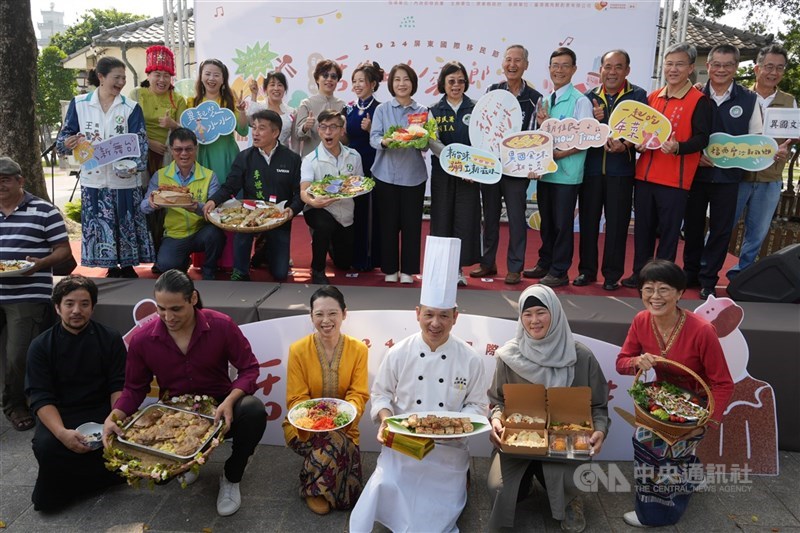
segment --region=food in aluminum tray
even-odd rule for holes
[[[313,197],[338,198],[353,198],[370,192],[374,188],[375,182],[370,177],[354,176],[337,176],[327,175],[321,180],[313,183],[309,186],[308,191]]]
[[[344,428],[355,419],[357,412],[356,407],[349,402],[336,398],[319,398],[304,401],[297,404],[291,409],[287,415],[290,423],[298,429],[311,432],[322,432],[333,431]]]
[[[490,431],[491,425],[485,416],[468,413],[441,411],[413,413],[394,416],[386,419],[389,430],[400,434],[437,439],[445,439],[460,438],[471,436]]]
[[[15,276],[23,274],[35,266],[33,262],[22,260],[0,260],[0,277],[9,276]]]
[[[231,199],[220,205],[209,213],[209,219],[214,225],[229,231],[254,233],[274,229],[287,221],[288,217],[283,214],[285,201],[278,204],[270,203],[259,200],[246,200],[242,201]]]
[[[144,451],[178,461],[188,461],[193,459],[198,452],[202,451],[222,427],[222,420],[214,425],[212,416],[205,415],[159,403],[146,407],[133,419],[123,427],[123,436],[119,437],[119,442]]]

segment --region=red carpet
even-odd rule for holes
[[[292,250],[291,255],[294,265],[288,283],[310,283],[311,239],[307,226],[303,220],[296,220],[292,225]],[[507,227],[504,223],[501,227],[498,257],[498,273],[491,282],[478,279],[469,279],[469,285],[459,290],[522,290],[536,281],[523,278],[523,282],[515,286],[504,284],[504,278],[507,272],[505,265],[505,256],[508,240]],[[377,270],[369,272],[349,272],[336,269],[329,261],[327,272],[331,284],[345,286],[374,286],[378,287],[394,286],[419,288],[421,283],[418,278],[412,285],[388,284],[384,282],[384,274]],[[618,291],[609,292],[602,289],[602,282],[583,287],[566,286],[556,289],[559,294],[630,297],[638,297],[638,291],[621,287]],[[536,264],[540,242],[538,231],[529,229],[525,266],[530,269]],[[737,258],[729,254],[721,272],[720,286],[717,291],[719,296],[727,295],[722,287],[727,286],[727,280],[723,273],[736,264]],[[78,266],[75,272],[92,277],[103,277],[106,273],[105,269]],[[625,276],[630,275],[633,256],[633,235],[628,235]],[[251,270],[251,280],[256,281],[272,281],[270,274],[264,269]],[[578,276],[578,234],[576,234],[574,258],[569,274],[571,280]],[[157,278],[150,270],[151,264],[135,267],[140,278]],[[684,296],[689,299],[699,299],[698,289],[689,289]],[[72,241],[71,246],[76,257],[80,257],[80,241]],[[189,274],[194,279],[201,279],[199,269],[190,267]],[[424,253],[424,236],[428,233],[429,223],[426,219],[423,223],[423,242],[421,248]],[[681,264],[683,242],[678,247],[678,264]],[[217,279],[228,279],[228,273],[220,272]],[[602,253],[604,234],[600,234],[599,247]]]

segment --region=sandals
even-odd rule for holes
[[[5,413],[6,418],[9,420],[15,430],[20,431],[26,431],[31,429],[34,427],[35,423],[34,419],[29,412],[29,411],[21,409],[16,409],[9,413]]]

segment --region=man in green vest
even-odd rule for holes
[[[147,192],[139,207],[143,213],[149,214],[159,209],[167,209],[164,225],[164,235],[153,271],[164,272],[176,268],[185,271],[188,267],[191,252],[204,252],[205,258],[202,268],[202,278],[209,280],[215,279],[218,260],[224,248],[226,239],[223,231],[206,221],[203,215],[203,207],[208,198],[216,192],[220,187],[217,177],[213,171],[196,163],[197,149],[197,138],[191,130],[184,128],[177,128],[170,135],[168,141],[173,160],[169,165],[159,170],[150,180]],[[190,191],[193,201],[191,205],[182,207],[167,207],[154,203],[154,196],[160,186],[186,187]]]

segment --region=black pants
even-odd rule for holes
[[[258,444],[262,437],[266,427],[267,417],[264,404],[252,395],[245,395],[234,404],[232,426],[225,436],[226,439],[232,439],[232,453],[225,463],[224,470],[226,479],[233,483],[240,483],[249,457],[253,455]]]
[[[684,269],[690,278],[697,278],[703,288],[714,289],[719,279],[718,274],[724,264],[734,223],[734,219],[738,197],[739,183],[721,183],[701,182],[694,180],[687,199],[684,220],[685,247],[683,257]],[[709,208],[708,236],[706,240],[706,212]]]
[[[606,282],[616,283],[623,276],[625,260],[628,229],[630,221],[633,196],[634,176],[585,176],[578,192],[579,206],[580,239],[579,252],[579,273],[596,280],[598,268],[598,243],[601,214],[605,211],[606,227],[602,266],[602,274]]]
[[[374,205],[375,200],[371,193],[354,198],[354,238],[352,266],[357,270],[368,271],[380,266],[380,229],[378,213]]]
[[[312,230],[312,256],[311,267],[313,271],[321,272],[325,270],[327,254],[330,249],[333,262],[337,268],[346,270],[350,268],[352,264],[354,235],[353,226],[344,227],[325,209],[308,208],[304,211],[303,215],[307,224]]]
[[[634,188],[634,211],[635,215],[634,228],[634,240],[635,248],[634,252],[633,275],[637,277],[640,271],[648,261],[652,259],[655,253],[655,258],[675,261],[682,223],[685,210],[688,191],[678,188],[636,180]],[[656,242],[657,234],[659,242],[656,251]]]
[[[478,183],[468,182],[462,179],[448,174],[434,168],[431,177],[431,213],[430,234],[434,236],[459,238],[461,242],[460,259],[460,266],[468,266],[479,262],[481,254],[480,247],[480,187]]]
[[[537,265],[548,270],[551,275],[558,277],[562,277],[567,274],[571,265],[574,248],[574,214],[579,185],[558,184],[540,181],[537,185],[537,201],[541,218],[540,231],[542,242],[539,252],[539,259]]]
[[[116,484],[124,483],[124,479],[114,472],[105,469],[102,448],[85,453],[76,453],[65,447],[38,418],[32,444],[33,453],[38,463],[39,470],[31,499],[35,510],[50,511],[56,510],[75,500]],[[73,429],[86,422],[104,420],[110,411],[110,404],[105,405],[75,413],[61,413],[62,420],[66,428]]]
[[[518,273],[523,271],[527,240],[527,231],[528,227],[525,215],[527,200],[527,189],[530,183],[528,179],[512,177],[503,175],[499,183],[490,185],[480,184],[483,212],[483,254],[480,260],[482,266],[489,267],[496,264],[496,257],[499,240],[499,229],[501,210],[501,200],[505,201],[509,230],[509,242],[507,254],[507,271]]]
[[[386,274],[393,274],[399,271],[409,275],[420,273],[422,213],[425,189],[425,182],[415,186],[399,186],[377,180],[372,194],[375,194],[376,206],[380,213],[381,223],[381,271]]]

